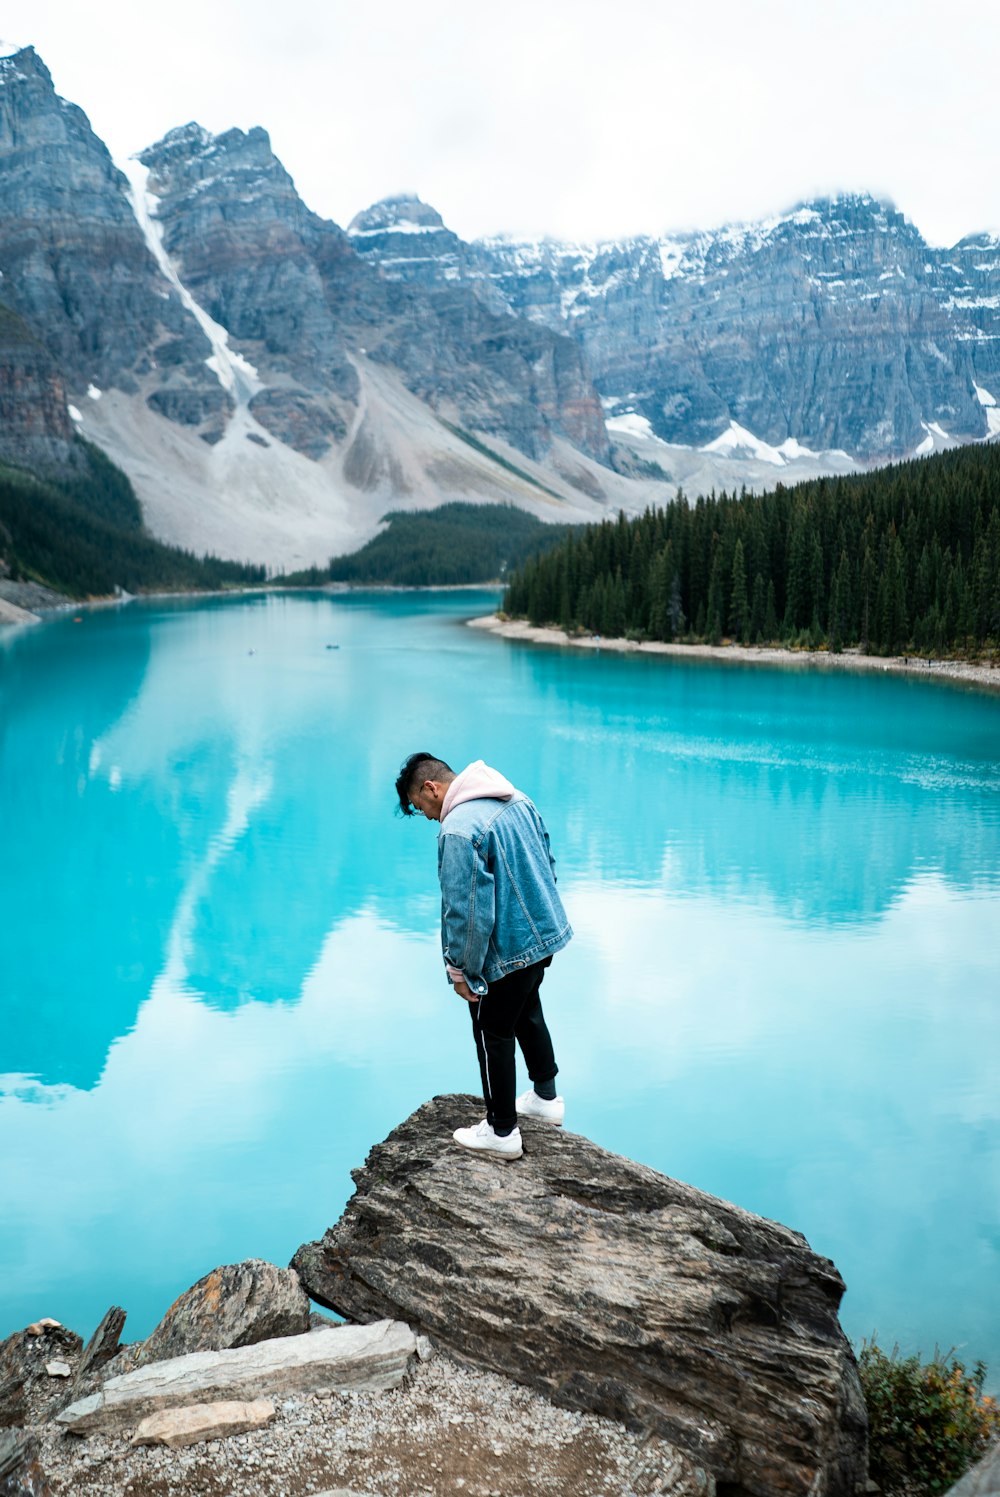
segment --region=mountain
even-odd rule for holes
[[[388,198],[356,215],[346,231],[307,208],[262,128],[213,134],[194,122],[172,130],[119,169],[78,107],[59,97],[42,59],[29,47],[0,60],[0,460],[56,475],[85,467],[76,432],[98,445],[132,479],[150,532],[169,543],[287,571],[311,566],[367,542],[390,510],[431,508],[446,501],[513,502],[542,518],[571,523],[709,488],[764,487],[979,439],[1000,427],[1000,244],[988,236],[971,236],[949,251],[932,250],[902,215],[868,197],[820,201],[764,223],[700,234],[584,245],[460,239],[432,207],[413,195]]]
[[[545,517],[577,521],[598,514],[608,502],[628,502],[627,483],[608,466],[610,446],[598,397],[573,339],[488,306],[474,287],[401,287],[356,253],[347,234],[306,209],[262,129],[211,134],[194,123],[173,131],[119,171],[77,107],[58,97],[44,63],[30,47],[0,62],[0,298],[25,350],[33,338],[62,388],[52,442],[69,442],[64,411],[131,476],[154,534],[172,543],[285,568],[322,561],[369,538],[390,507],[431,507],[447,498],[514,501]],[[22,380],[25,430],[41,421],[40,374]],[[29,449],[2,429],[0,456],[24,462]],[[59,461],[57,444],[42,455]]]
[[[988,436],[990,396],[1000,389],[1000,239],[972,235],[950,250],[932,249],[900,212],[866,195],[818,200],[761,223],[669,238],[644,237],[587,245],[490,239],[466,244],[435,231],[391,233],[393,211],[415,221],[414,200],[387,200],[353,221],[358,249],[393,279],[484,283],[513,313],[576,338],[602,398],[611,431],[627,442],[637,437],[700,448],[754,453],[777,466],[803,450],[842,451],[864,464]]]

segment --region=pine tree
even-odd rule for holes
[[[744,642],[748,633],[749,619],[746,572],[742,539],[737,539],[733,557],[729,620],[733,637]]]

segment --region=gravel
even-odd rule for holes
[[[265,1429],[176,1451],[131,1446],[127,1438],[100,1436],[84,1439],[42,1428],[40,1462],[54,1494],[104,1497],[333,1497],[524,1497],[573,1493],[575,1497],[640,1497],[659,1492],[682,1494],[709,1493],[712,1486],[665,1442],[637,1434],[598,1416],[558,1409],[544,1397],[501,1376],[461,1365],[440,1353],[428,1362],[417,1361],[399,1389],[379,1393],[290,1396],[277,1402],[277,1419]]]

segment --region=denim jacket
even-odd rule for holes
[[[464,972],[471,991],[482,996],[489,983],[552,955],[567,944],[573,933],[557,890],[548,834],[535,805],[518,790],[508,799],[473,799],[457,805],[442,822],[438,840],[438,870],[442,899],[442,945],[446,963]]]

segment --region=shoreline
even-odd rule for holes
[[[277,583],[250,584],[216,589],[162,589],[132,594],[124,593],[73,600],[39,584],[9,584],[7,590],[11,592],[23,587],[25,597],[41,592],[49,595],[44,601],[32,600],[30,607],[0,593],[0,626],[37,623],[49,616],[63,612],[120,606],[131,602],[180,598],[216,598],[229,596],[287,592],[293,594],[315,592],[337,595],[360,592],[392,593],[500,591],[502,583],[421,584],[417,585],[368,583],[328,582],[302,585]]]
[[[494,614],[467,620],[468,627],[478,628],[511,640],[552,647],[611,651],[624,654],[663,655],[689,659],[709,659],[731,664],[759,664],[798,669],[837,670],[898,675],[921,680],[935,680],[970,689],[1000,694],[1000,670],[988,665],[953,659],[936,660],[911,656],[886,657],[867,655],[850,648],[837,655],[824,651],[801,651],[775,646],[685,644],[651,641],[640,643],[621,638],[606,638],[590,634],[574,636],[555,626],[532,626],[524,620],[506,619]]]

